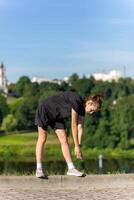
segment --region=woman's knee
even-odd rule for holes
[[[68,144],[68,139],[66,133],[62,131],[58,131],[56,132],[59,140],[61,144],[61,145]]]
[[[38,130],[38,140],[39,142],[44,144],[46,142],[47,138],[47,131],[46,131],[39,127]]]
[[[62,145],[68,144],[68,142],[67,138],[65,138],[63,137],[60,142],[61,142],[61,146]]]

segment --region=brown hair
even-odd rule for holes
[[[94,95],[85,97],[84,102],[84,104],[85,106],[86,102],[91,100],[92,101],[96,104],[98,104],[98,109],[100,109],[105,96],[105,94],[96,94],[98,95]]]

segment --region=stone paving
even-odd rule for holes
[[[72,177],[60,176],[50,177],[50,180],[42,180],[31,177],[2,177],[0,175],[0,200],[134,200],[134,177],[133,173],[128,175],[90,175],[84,178]]]
[[[134,200],[134,188],[125,188],[117,189],[117,188],[97,190],[97,189],[92,190],[88,189],[83,190],[71,189],[49,189],[43,188],[45,189],[40,189],[36,190],[30,189],[20,189],[22,190],[16,189],[0,189],[0,200],[71,200],[69,199],[74,200]]]

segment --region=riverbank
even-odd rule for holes
[[[35,147],[37,139],[37,134],[38,133],[34,132],[33,133],[29,133],[19,134],[19,133],[0,136],[0,161],[10,161],[27,162],[34,162],[35,160]],[[96,160],[100,154],[103,155],[103,158],[108,160],[109,159],[132,159],[133,161],[134,155],[134,150],[132,149],[128,150],[116,149],[111,149],[105,148],[107,149],[101,149],[93,148],[93,149],[82,147],[83,154],[85,160],[89,160],[92,159]],[[48,137],[45,148],[45,161],[62,161],[63,157],[60,146],[55,134],[53,133],[52,133],[48,135]],[[69,140],[73,160],[76,159],[74,155],[74,147],[72,139],[70,135]]]
[[[11,134],[3,136],[0,136],[0,174],[9,175],[13,174],[16,175],[24,175],[22,174],[28,175],[33,174],[35,170],[35,149],[37,138],[37,132],[31,133],[19,133]],[[82,147],[82,151],[84,156],[84,167],[80,161],[75,158],[74,153],[74,147],[71,135],[69,141],[71,148],[72,158],[77,168],[81,170],[85,170],[89,174],[96,174],[100,173],[98,166],[98,156],[101,154],[103,157],[103,174],[128,173],[134,173],[134,150],[127,150],[127,151],[119,149],[103,149],[101,150],[96,148],[92,149]],[[44,166],[47,173],[51,175],[66,174],[66,165],[61,151],[60,146],[55,134],[53,133],[48,135],[48,139],[45,148],[45,161]]]
[[[23,200],[21,199],[30,200],[37,199],[44,200],[42,199],[49,200],[60,199],[69,200],[70,198],[73,200],[82,200],[80,199],[86,200],[90,199],[91,200],[119,200],[133,200],[134,192],[133,188],[134,182],[134,174],[119,174],[117,175],[89,175],[82,178],[78,177],[64,176],[58,175],[60,176],[50,176],[48,180],[37,179],[33,176],[0,176],[0,200],[4,200],[6,199],[11,200],[16,199]]]

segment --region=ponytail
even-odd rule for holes
[[[93,102],[99,103],[99,104],[103,102],[105,95],[103,94],[99,94],[91,96],[91,100],[95,101]]]

